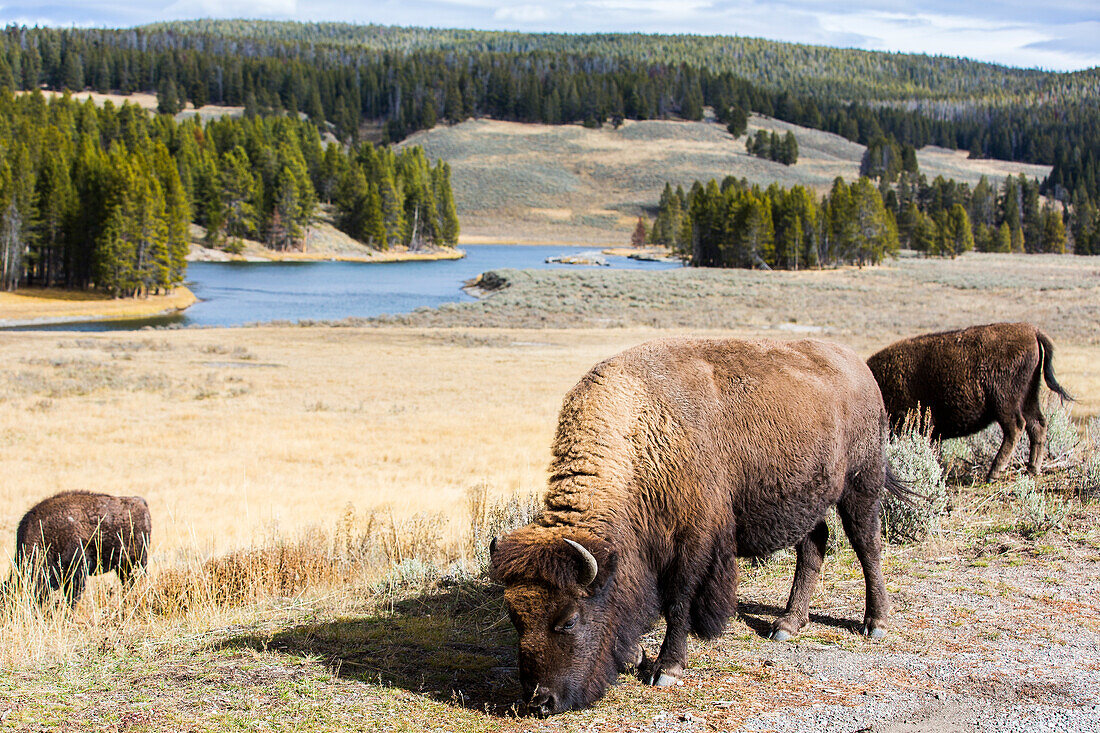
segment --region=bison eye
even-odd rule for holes
[[[578,614],[574,613],[574,614],[557,624],[554,630],[560,633],[567,633],[572,631],[576,626],[578,618]]]

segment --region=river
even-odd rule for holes
[[[464,282],[483,272],[503,268],[532,269],[580,266],[545,263],[548,256],[575,255],[585,250],[567,246],[475,245],[464,248],[468,255],[460,260],[422,261],[382,263],[335,262],[189,263],[186,283],[200,301],[185,311],[174,315],[140,319],[53,324],[13,329],[79,331],[134,330],[149,326],[237,326],[275,321],[332,320],[409,312],[423,306],[435,307],[445,303],[473,300],[460,288]],[[604,256],[611,268],[664,269],[679,267],[679,263],[639,261],[623,257]]]

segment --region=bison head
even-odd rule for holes
[[[608,542],[586,531],[566,528],[549,528],[532,525],[493,540],[490,549],[493,577],[505,586],[505,603],[519,639],[519,674],[528,711],[537,715],[548,715],[589,705],[602,695],[621,667],[616,654],[616,635],[608,597],[616,574],[618,556]]]

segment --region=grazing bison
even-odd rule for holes
[[[129,586],[135,571],[145,568],[151,531],[150,513],[145,499],[138,497],[120,497],[82,491],[71,491],[57,494],[42,501],[29,510],[20,521],[17,531],[16,564],[29,580],[39,602],[44,602],[50,590],[62,588],[71,606],[75,604],[83,592],[87,576],[114,570],[124,585]]]
[[[867,363],[880,387],[885,407],[896,430],[902,424],[910,410],[929,410],[933,438],[955,438],[978,432],[996,421],[1003,430],[1003,442],[988,471],[988,480],[998,476],[1012,456],[1021,432],[1026,428],[1030,443],[1028,472],[1039,474],[1045,444],[1046,421],[1039,404],[1040,382],[1045,380],[1049,388],[1065,400],[1073,399],[1056,381],[1053,368],[1053,345],[1046,335],[1029,323],[999,323],[918,336],[893,343],[870,357]]]
[[[618,674],[641,660],[640,638],[662,614],[668,627],[658,656],[641,674],[653,685],[677,684],[684,672],[688,632],[703,638],[718,637],[736,610],[737,556],[759,557],[794,544],[798,560],[786,611],[772,626],[772,638],[787,639],[808,623],[808,604],[819,577],[827,540],[826,512],[834,505],[862,565],[867,585],[863,633],[882,636],[890,606],[881,570],[880,506],[884,485],[900,495],[906,490],[889,475],[884,456],[888,424],[877,385],[863,362],[847,348],[818,341],[668,339],[642,344],[596,365],[566,396],[559,419],[544,510],[536,522],[493,540],[490,551],[493,576],[505,586],[505,602],[519,638],[519,673],[529,712],[544,715],[589,705],[602,695]]]

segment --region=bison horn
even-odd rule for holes
[[[579,580],[579,585],[583,587],[588,586],[595,578],[598,572],[598,565],[595,558],[584,546],[577,542],[567,538],[563,538],[565,542],[575,549],[585,561],[585,572]]]

